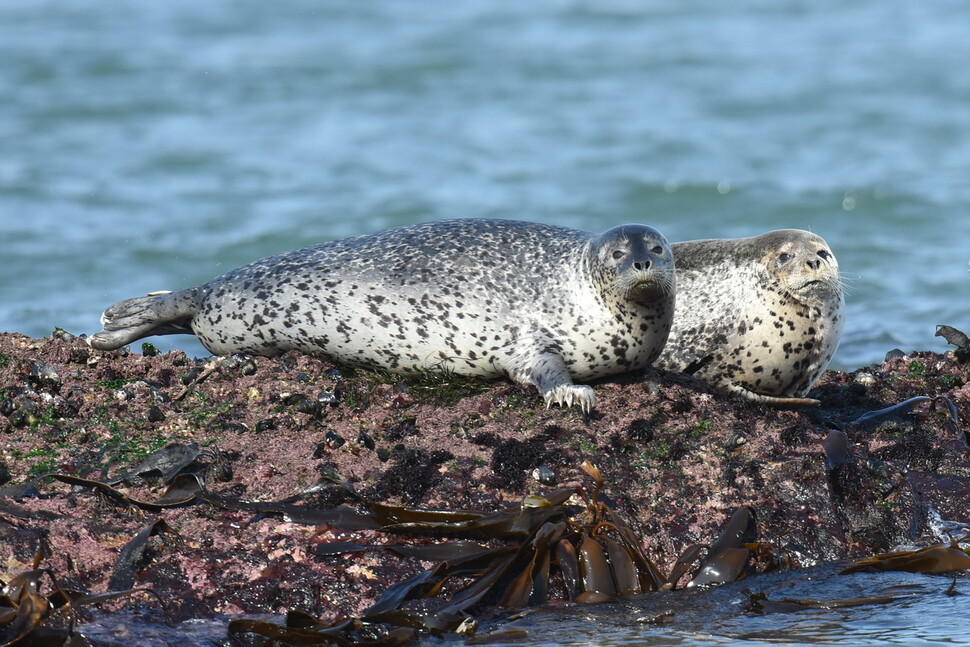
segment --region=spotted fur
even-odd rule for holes
[[[714,385],[757,402],[786,406],[813,406],[819,402],[804,397],[829,363],[837,349],[844,321],[844,303],[836,258],[822,237],[802,230],[778,230],[753,238],[690,241],[674,244],[678,297],[676,318],[666,346],[656,365],[669,371],[690,372]]]
[[[670,330],[674,304],[673,263],[669,244],[659,232],[643,225],[623,225],[599,235],[562,227],[503,220],[466,219],[414,225],[303,248],[256,261],[195,288],[122,301],[108,308],[102,317],[104,329],[90,338],[91,346],[109,350],[153,334],[194,333],[213,354],[246,353],[271,356],[292,349],[329,356],[346,363],[383,368],[402,373],[433,369],[484,377],[508,376],[515,381],[534,384],[549,403],[577,404],[588,410],[593,404],[592,388],[572,383],[645,367],[658,356]]]

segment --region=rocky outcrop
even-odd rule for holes
[[[39,559],[58,576],[61,587],[105,592],[112,581],[153,589],[179,618],[300,609],[322,618],[359,614],[392,584],[425,568],[419,560],[384,551],[335,553],[323,547],[340,541],[367,544],[429,543],[436,540],[364,529],[349,530],[325,515],[295,518],[282,508],[219,505],[220,501],[299,503],[304,509],[321,511],[365,501],[427,509],[494,511],[587,478],[578,466],[585,460],[597,465],[605,480],[603,498],[638,536],[643,553],[667,570],[687,545],[713,542],[734,510],[747,505],[756,513],[758,538],[797,567],[947,539],[948,523],[970,524],[970,463],[962,421],[970,421],[969,367],[950,354],[915,353],[850,373],[828,372],[811,393],[823,406],[808,411],[780,411],[721,395],[689,377],[652,371],[596,383],[596,410],[587,417],[577,410],[546,409],[536,391],[503,381],[486,383],[433,374],[414,380],[372,371],[352,370],[297,353],[274,358],[191,359],[181,352],[99,352],[63,332],[50,338],[32,339],[16,334],[0,334],[0,481],[0,556],[7,580]],[[159,519],[125,572],[118,575],[125,546]],[[205,500],[169,486],[178,473],[214,494]],[[110,484],[101,489],[84,487],[84,478]]]

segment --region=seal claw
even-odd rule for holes
[[[564,384],[556,387],[544,393],[544,399],[546,404],[546,408],[550,408],[554,404],[566,407],[579,406],[585,415],[590,413],[595,403],[595,396],[592,387],[586,385]]]
[[[733,395],[737,395],[753,403],[766,405],[781,409],[793,409],[810,408],[820,406],[821,402],[817,399],[801,397],[794,397],[774,396],[757,393],[736,384],[724,384],[722,388]]]

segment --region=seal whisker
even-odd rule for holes
[[[860,275],[850,276],[841,272],[839,272],[836,277],[832,277],[833,289],[837,289],[841,291],[846,295],[850,295],[855,287],[855,283],[861,279]]]
[[[674,292],[673,271],[659,271],[647,270],[621,277],[618,281],[620,292],[625,299],[637,300],[637,292],[653,294],[662,299],[668,299]]]

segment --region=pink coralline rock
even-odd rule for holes
[[[346,502],[348,487],[365,500],[422,508],[492,511],[585,477],[578,466],[586,459],[598,466],[606,481],[604,497],[638,534],[647,556],[666,569],[689,544],[712,542],[737,506],[750,505],[756,513],[759,537],[798,566],[891,550],[900,544],[942,539],[938,519],[969,524],[970,462],[962,423],[970,421],[968,367],[949,354],[916,353],[851,373],[827,372],[811,393],[823,406],[813,410],[781,411],[723,396],[690,377],[652,370],[595,383],[596,409],[587,417],[577,409],[547,408],[534,390],[503,381],[485,383],[439,376],[419,382],[377,372],[336,367],[328,361],[293,353],[274,358],[193,359],[178,351],[161,354],[92,350],[81,340],[62,333],[43,339],[0,333],[0,477],[0,580],[30,567],[37,552],[65,587],[104,592],[124,545],[158,518],[178,534],[152,536],[136,571],[134,585],[151,589],[165,601],[175,619],[241,613],[281,613],[296,607],[325,619],[359,613],[394,583],[429,566],[382,550],[328,554],[319,547],[339,541],[363,544],[432,543],[438,539],[300,523],[277,514],[227,509],[205,502],[148,511],[76,485],[34,477],[55,473],[100,480],[123,473],[171,442],[198,447],[207,490],[236,499],[266,502],[292,500],[324,510]],[[136,500],[154,502],[167,488],[160,478],[147,475],[114,486]],[[960,418],[954,421],[941,399],[857,424],[861,416],[916,396],[946,397]],[[825,440],[834,428],[848,436],[848,452],[834,469],[826,459]]]

